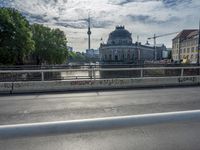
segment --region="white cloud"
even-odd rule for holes
[[[101,36],[105,41],[107,38],[109,33],[113,30],[116,25],[125,25],[128,30],[133,33],[133,39],[136,40],[136,35],[140,35],[140,41],[145,42],[148,36],[152,36],[155,32],[157,35],[181,30],[185,28],[198,28],[198,21],[200,17],[199,13],[200,7],[200,0],[6,0],[0,0],[0,5],[2,5],[10,7],[14,7],[24,13],[31,22],[43,23],[51,27],[58,27],[65,31],[68,38],[69,44],[77,50],[84,51],[87,47],[87,24],[86,20],[89,12],[90,11],[93,26],[92,31],[92,47],[97,48],[99,47]],[[165,37],[161,38],[156,42],[161,42],[166,44],[167,46],[171,46],[171,40],[173,36]]]

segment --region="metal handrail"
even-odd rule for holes
[[[30,70],[0,70],[0,73],[27,73],[31,72],[29,73],[42,72],[62,72],[79,71],[94,71],[92,70],[99,71],[120,71],[137,70],[168,70],[185,69],[200,69],[199,65],[198,67],[156,67],[140,68],[99,68],[83,69],[52,69]]]

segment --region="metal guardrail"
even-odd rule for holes
[[[166,70],[173,69],[171,70],[180,69],[200,69],[200,67],[150,67],[146,68],[100,68],[84,69],[49,69],[33,70],[0,70],[0,73],[19,73],[36,72],[60,72],[77,71],[91,71],[95,70],[96,71],[118,71],[125,70],[123,71],[134,70]]]
[[[89,68],[81,69],[51,69],[29,70],[0,70],[0,80],[1,82],[8,81],[13,81],[11,82],[20,81],[30,81],[34,80],[34,79],[38,81],[53,80],[60,80],[81,79],[88,79],[109,78],[131,78],[135,77],[140,78],[148,77],[167,76],[195,76],[199,75],[200,69],[200,67],[194,66],[192,67],[158,67],[136,68],[93,68],[87,69]],[[65,73],[68,74],[64,77],[62,77],[61,73]],[[127,74],[131,74],[128,77]]]
[[[100,118],[90,119],[80,120],[64,121],[52,122],[36,123],[28,124],[8,125],[4,125],[0,126],[0,139],[13,138],[21,137],[34,136],[49,135],[60,134],[77,133],[93,131],[106,130],[111,129],[140,126],[156,124],[167,123],[173,123],[189,121],[200,121],[200,110],[193,110],[189,111],[173,112],[161,113],[147,114],[128,116],[113,117],[105,118]]]

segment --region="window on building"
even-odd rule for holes
[[[187,53],[190,53],[190,48],[187,48]]]
[[[127,55],[128,60],[130,60],[130,54]]]
[[[109,60],[112,60],[112,55],[110,53],[109,57]]]
[[[186,49],[184,48],[183,52],[184,50],[184,53],[186,53]]]
[[[119,56],[115,55],[115,61],[118,61],[118,57]]]
[[[189,40],[186,45],[189,46]]]
[[[192,52],[193,54],[194,52],[194,47],[191,48]]]

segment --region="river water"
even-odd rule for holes
[[[69,71],[67,72],[61,72],[61,77],[66,80],[69,79],[86,79],[90,78],[91,75],[93,77],[94,76],[92,72],[90,71]],[[95,78],[100,78],[100,74],[99,71],[95,71]]]

